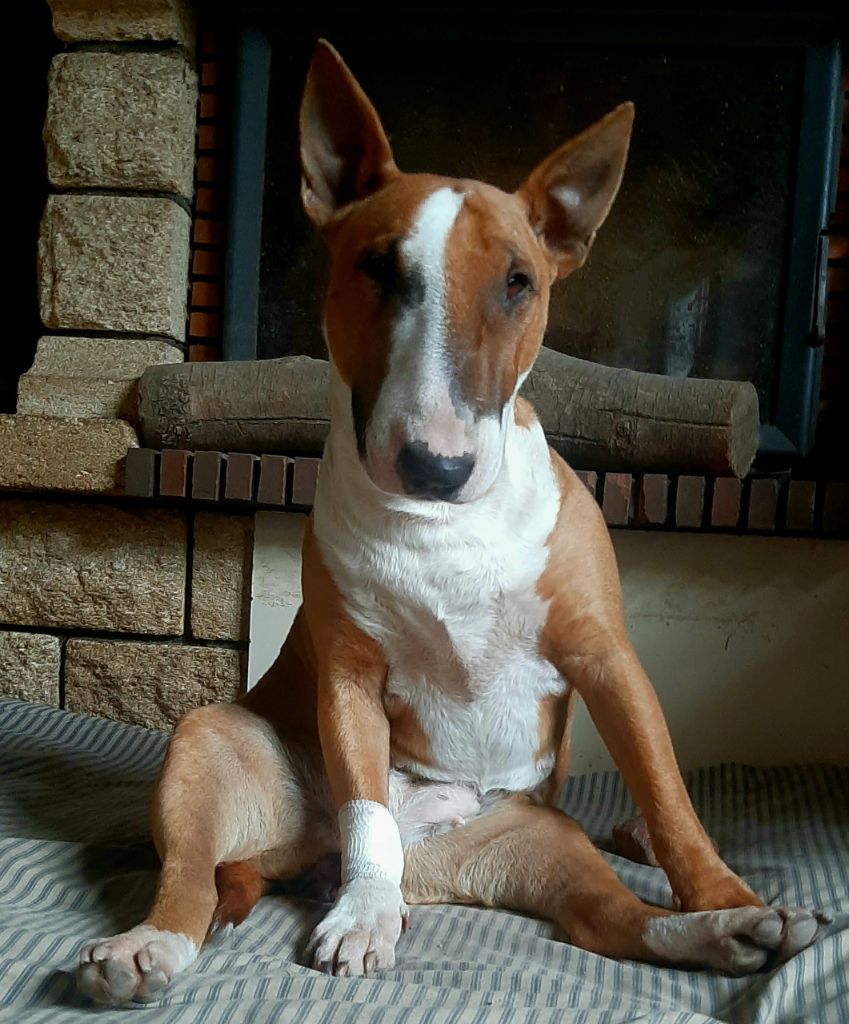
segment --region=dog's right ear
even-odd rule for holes
[[[375,109],[335,49],[324,40],[319,40],[313,53],[300,112],[300,147],[302,167],[301,195],[306,214],[318,229],[325,228],[340,209],[375,192],[399,173],[383,128]]]
[[[623,176],[634,118],[634,104],[624,103],[555,151],[534,170],[518,192],[527,205],[531,225],[550,255],[560,277],[564,277],[584,263],[599,228],[606,218],[615,198]]]

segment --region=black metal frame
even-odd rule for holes
[[[813,446],[817,417],[819,384],[821,375],[827,293],[827,242],[823,235],[836,200],[842,114],[841,60],[838,43],[812,44],[806,47],[801,119],[797,156],[796,188],[787,262],[782,342],[775,424],[762,427],[761,448],[767,454],[807,454]]]
[[[723,13],[707,16],[636,13],[633,8],[625,12],[581,13],[578,21],[569,25],[568,40],[597,39],[601,26],[610,45],[662,44],[784,47],[802,52],[804,59],[802,104],[788,250],[785,261],[784,303],[774,422],[762,425],[759,455],[789,457],[809,454],[814,442],[825,323],[827,251],[823,236],[836,196],[842,112],[841,57],[837,27],[815,15],[787,15],[758,18]],[[235,90],[231,144],[231,181],[240,185],[230,189],[224,299],[224,358],[256,359],[263,188],[271,43],[266,27],[280,13],[277,3],[248,1],[239,14],[235,45]],[[453,9],[423,22],[416,32],[431,43],[479,33],[481,8],[472,12]],[[361,8],[326,9],[327,17],[387,38],[409,23],[406,14],[395,9],[382,12],[380,18],[369,17]],[[527,10],[514,24],[495,18],[489,37],[526,44],[540,39],[540,25]],[[285,14],[291,29],[297,33],[296,14],[288,7]]]
[[[235,63],[233,85],[232,137],[230,155],[230,183],[227,216],[228,229],[225,259],[223,316],[223,355],[226,360],[247,360],[256,358],[265,160],[268,113],[268,98],[271,46],[269,38],[259,25],[246,19],[238,28],[235,44]]]

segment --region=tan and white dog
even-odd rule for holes
[[[234,704],[201,707],[182,718],[171,740],[154,800],[152,829],[163,865],[154,904],[144,923],[122,935],[89,943],[82,952],[78,986],[99,1003],[151,998],[193,961],[211,928],[243,920],[270,880],[294,878],[328,855],[341,854],[341,889],[310,943],[310,960],[319,970],[350,977],[392,966],[409,904],[458,902],[523,910],[558,922],[575,945],[609,956],[743,973],[786,958],[815,941],[827,921],[803,909],[769,908],[720,860],[690,805],[656,696],[625,634],[617,570],[605,524],[584,485],[548,446],[532,408],[517,394],[542,342],[551,285],[582,265],[620,186],[634,113],[626,103],[549,156],[513,195],[476,181],[399,172],[376,112],[333,48],[320,42],[313,56],[301,112],[302,194],[307,213],[330,247],[332,266],[324,326],[331,359],[331,427],[303,552],[303,604],[276,662],[257,687]],[[567,768],[571,711],[578,695],[584,700],[647,822],[656,856],[669,878],[680,912],[647,905],[626,889],[577,825],[556,806]]]

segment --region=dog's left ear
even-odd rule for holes
[[[557,264],[557,276],[563,277],[584,263],[597,231],[606,218],[618,191],[623,176],[634,117],[633,103],[624,103],[586,130],[560,147],[537,167],[517,192],[526,201],[530,223]]]

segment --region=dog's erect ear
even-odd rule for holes
[[[334,48],[324,40],[319,40],[313,53],[300,112],[300,147],[302,167],[302,199],[307,215],[316,227],[323,228],[339,209],[376,191],[398,173],[387,139],[375,109]]]
[[[534,170],[518,192],[527,204],[530,223],[557,263],[558,276],[564,276],[584,263],[597,231],[609,212],[622,180],[634,117],[633,104],[626,102],[555,151]]]

